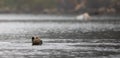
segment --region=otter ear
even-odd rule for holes
[[[34,39],[34,37],[32,37],[32,42]]]

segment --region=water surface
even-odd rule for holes
[[[28,19],[28,18],[28,14],[26,17],[27,19],[24,18],[13,19],[16,20],[18,21],[7,21],[8,20],[14,20],[12,19],[1,19],[0,26],[0,58],[119,58],[120,56],[120,41],[119,37],[120,31],[120,23],[119,19],[112,20],[106,19],[108,20],[103,20],[95,19],[92,21],[81,21],[73,19],[67,16],[66,15],[67,19],[63,18],[65,17],[59,17],[62,18],[62,22],[59,18],[59,21],[56,17],[55,21],[50,21],[53,20],[52,18],[48,20],[46,18],[46,21],[40,21],[43,19],[35,19],[36,17],[32,16],[34,17],[34,19],[30,17],[30,14],[29,17],[32,19]],[[41,37],[43,41],[43,45],[39,46],[32,46],[31,39],[32,36],[39,36]],[[25,15],[21,15],[23,16],[25,17]],[[6,21],[2,21],[5,20],[7,20]],[[26,22],[24,22],[25,19]],[[20,21],[21,19],[22,21]],[[31,20],[33,21],[30,21]],[[36,20],[38,21],[35,21]]]

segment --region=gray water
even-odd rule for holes
[[[99,18],[94,20],[88,21],[81,21],[73,19],[75,17],[69,16],[59,16],[59,17],[51,15],[53,16],[51,16],[31,15],[0,15],[1,16],[0,21],[0,58],[119,58],[120,56],[120,22],[118,18],[117,19],[115,18],[111,20],[111,18],[109,21],[109,17],[105,20],[99,20]],[[43,41],[43,45],[39,46],[32,46],[31,39],[32,36],[40,36]],[[41,20],[45,17],[45,18],[49,17],[49,19],[45,19],[45,21]],[[9,16],[9,18],[5,17],[8,16]],[[31,20],[33,21],[30,21]]]

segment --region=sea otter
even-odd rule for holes
[[[42,40],[38,37],[32,37],[32,45],[42,45]]]

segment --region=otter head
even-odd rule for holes
[[[32,45],[42,45],[42,40],[38,37],[32,37]]]

